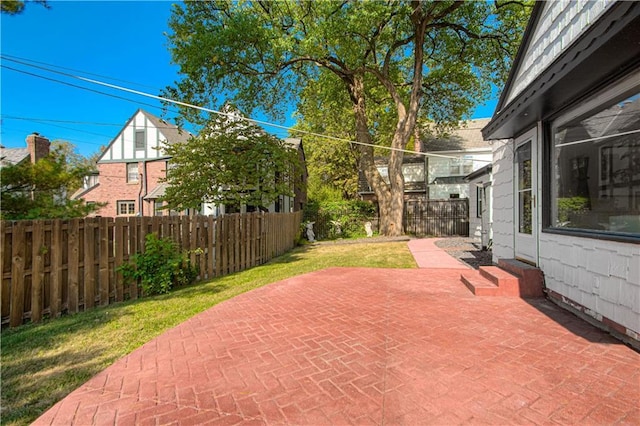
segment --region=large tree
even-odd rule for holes
[[[167,208],[174,210],[197,208],[204,202],[234,206],[238,208],[242,205],[252,206],[263,211],[281,195],[294,196],[294,186],[300,184],[300,167],[297,151],[284,141],[264,132],[260,127],[245,121],[235,108],[227,106],[223,110],[229,115],[214,116],[197,136],[184,143],[176,143],[165,147],[165,153],[171,158],[165,181],[168,185],[163,200],[167,202]]]
[[[468,113],[470,105],[483,101],[490,91],[492,82],[499,84],[505,77],[526,21],[528,9],[518,2],[386,1],[210,1],[206,2],[190,2],[175,7],[170,22],[170,48],[174,62],[178,64],[183,78],[165,91],[166,95],[193,104],[216,107],[219,103],[215,95],[231,96],[245,112],[252,113],[257,107],[277,119],[293,100],[300,99],[300,106],[322,105],[328,121],[335,120],[344,123],[344,108],[351,110],[350,125],[359,149],[359,165],[378,198],[380,213],[380,232],[385,235],[397,235],[402,232],[403,194],[402,158],[420,117],[436,123],[452,123]],[[376,145],[389,146],[389,184],[385,183],[374,165],[374,149]],[[200,116],[196,111],[184,109],[185,117],[194,121]]]

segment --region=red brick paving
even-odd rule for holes
[[[461,264],[452,264],[443,251],[423,250],[415,254],[421,264],[427,263],[419,256],[429,256],[431,263],[453,265],[454,269],[393,270],[354,268],[333,268],[285,280],[236,297],[194,317],[124,357],[79,388],[39,418],[34,424],[149,424],[218,425],[309,424],[406,425],[431,424],[640,424],[640,355],[600,331],[543,299],[475,298],[459,280]]]

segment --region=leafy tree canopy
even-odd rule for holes
[[[178,210],[189,208],[198,208],[203,202],[239,206],[243,204],[256,207],[264,210],[281,195],[293,196],[293,188],[300,169],[297,152],[284,141],[266,133],[257,126],[241,120],[232,108],[226,108],[227,116],[216,116],[204,128],[197,137],[193,137],[186,143],[169,145],[166,149],[166,154],[172,157],[165,181],[168,185],[163,200],[167,202],[167,208]]]
[[[445,1],[222,1],[190,2],[175,6],[170,22],[170,48],[174,60],[180,67],[183,78],[165,91],[165,95],[193,104],[216,107],[216,95],[231,96],[242,109],[250,113],[256,108],[277,119],[290,104],[297,101],[299,115],[307,126],[320,133],[335,131],[352,134],[358,143],[359,165],[376,194],[380,207],[382,235],[401,234],[403,194],[402,157],[415,132],[416,122],[426,120],[441,125],[456,123],[490,95],[491,83],[501,84],[505,78],[521,37],[530,9],[518,1],[473,2]],[[376,145],[392,147],[389,157],[389,184],[377,172],[373,159]],[[196,111],[184,109],[184,116],[190,120],[201,119]]]
[[[25,5],[27,2],[23,0],[2,0],[0,3],[0,12],[5,14],[14,15],[22,13],[24,11]],[[38,3],[44,6],[44,7],[49,8],[47,0],[35,0],[32,2]]]
[[[69,196],[77,189],[81,187],[83,177],[93,168],[81,156],[75,153],[71,144],[67,142],[53,141],[50,155],[39,160],[34,164],[28,162],[2,167],[1,176],[1,216],[3,220],[42,219],[82,217],[95,211],[100,205],[88,205],[82,200],[70,200]],[[68,161],[69,153],[73,159]]]

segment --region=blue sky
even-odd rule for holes
[[[54,66],[60,71],[76,75],[80,70],[85,76],[156,95],[178,78],[177,67],[172,65],[164,33],[168,31],[167,23],[171,13],[172,1],[49,1],[50,8],[46,9],[38,4],[28,4],[23,13],[15,16],[0,14],[1,54]],[[2,60],[0,79],[1,144],[7,147],[24,147],[27,134],[38,132],[51,140],[62,139],[73,143],[81,154],[89,155],[106,146],[139,107],[160,116],[159,101],[90,84],[7,60]],[[14,68],[133,100],[127,101],[14,71],[3,67]],[[496,99],[477,109],[474,118],[491,117],[496,104]],[[284,137],[283,131],[267,128],[271,132]],[[288,122],[277,124],[292,125]]]

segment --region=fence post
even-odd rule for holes
[[[60,312],[60,305],[62,294],[62,267],[63,251],[67,247],[63,247],[62,232],[62,221],[58,220],[54,220],[52,224],[51,246],[51,272],[50,301],[50,316],[53,318],[57,317]]]
[[[10,327],[21,325],[23,320],[24,306],[24,291],[25,249],[26,245],[25,236],[26,232],[25,225],[23,221],[14,222],[12,237],[12,253],[11,284]]]
[[[84,273],[84,309],[85,311],[95,306],[96,283],[95,278],[95,223],[94,219],[88,218],[84,220]]]
[[[110,281],[111,275],[109,272],[110,244],[109,246],[110,225],[112,221],[105,217],[99,219],[99,236],[100,238],[99,249],[99,304],[102,306],[109,304],[109,298],[111,285]]]
[[[123,236],[124,226],[126,219],[122,217],[118,217],[115,219],[114,232],[112,236],[115,254],[114,261],[115,297],[116,301],[124,301],[124,290],[123,277],[121,272],[119,272],[119,268],[124,262],[124,247],[128,242]]]
[[[39,220],[32,223],[32,270],[31,293],[31,322],[38,322],[42,319],[43,301],[44,271],[44,261],[43,250],[45,250],[44,243],[44,221]]]

